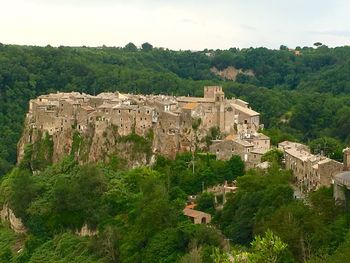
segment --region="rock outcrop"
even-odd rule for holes
[[[14,232],[19,233],[26,233],[27,230],[26,229],[20,218],[17,218],[11,208],[6,204],[4,204],[2,209],[0,213],[1,221],[9,224],[10,227]]]
[[[98,230],[93,230],[89,228],[87,224],[84,224],[80,230],[75,232],[77,233],[76,234],[83,237],[86,236],[94,236],[98,234]]]
[[[214,67],[210,69],[212,73],[219,76],[223,79],[228,80],[235,81],[239,73],[240,74],[241,74],[253,77],[254,76],[255,76],[254,72],[251,70],[247,70],[237,69],[234,67],[230,66],[222,70],[218,70],[216,67]]]

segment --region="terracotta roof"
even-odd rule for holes
[[[192,209],[197,205],[195,204],[190,204],[186,206],[185,209]]]
[[[226,140],[235,140],[237,137],[237,135],[233,134],[228,135],[225,139]]]
[[[110,109],[114,107],[114,105],[105,103],[104,103],[98,107],[99,109],[110,108]]]
[[[263,140],[269,139],[271,138],[266,135],[262,133],[258,133],[257,137],[256,135],[255,138],[260,139],[265,139]]]
[[[236,99],[234,100],[243,104],[248,105],[249,103],[243,100],[239,99]]]
[[[240,106],[241,105],[236,104],[232,104],[233,107],[238,111],[243,112],[243,113],[248,115],[251,116],[257,116],[261,114],[249,108]]]
[[[172,100],[168,100],[168,99],[161,100],[158,98],[154,101],[157,103],[164,105],[172,105],[177,104],[177,102]]]
[[[285,151],[288,155],[289,154],[302,161],[306,161],[307,160],[311,157],[314,156],[308,152],[307,152],[303,150],[298,150],[294,148],[288,148],[290,149],[285,149]]]
[[[133,110],[139,108],[137,107],[139,106],[135,105],[120,104],[118,105],[113,106],[113,109],[122,110],[129,110],[129,109]]]
[[[182,102],[197,102],[201,103],[206,102],[215,102],[215,99],[213,98],[205,98],[193,97],[189,97],[181,96],[183,97],[179,97],[178,96],[177,101]]]
[[[252,153],[258,154],[262,154],[262,155],[269,151],[269,149],[259,148],[255,148],[250,151]]]
[[[199,104],[195,102],[191,102],[186,104],[183,106],[183,109],[187,109],[191,110],[197,107],[198,105]]]
[[[239,144],[246,147],[253,147],[253,144],[250,143],[244,140],[239,139],[235,139],[234,141]]]
[[[96,110],[92,107],[88,105],[84,106],[81,106],[81,108],[87,111],[92,111]]]
[[[203,217],[210,216],[210,215],[204,212],[203,212],[196,210],[187,208],[186,207],[183,211],[185,215],[193,218]]]

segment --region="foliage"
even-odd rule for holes
[[[267,152],[261,157],[261,161],[263,162],[267,161],[271,163],[276,162],[274,163],[282,164],[283,152],[281,150],[277,149],[273,149]]]
[[[238,190],[236,194],[227,200],[222,212],[216,220],[219,222],[220,227],[228,238],[232,239],[234,243],[243,244],[249,244],[252,240],[254,232],[260,228],[260,223],[265,221],[274,211],[283,205],[287,204],[293,200],[293,192],[288,184],[289,176],[284,172],[277,172],[274,167],[271,167],[267,173],[250,171],[250,174],[237,178],[237,182]]]
[[[264,237],[257,235],[254,239],[251,244],[252,248],[252,252],[248,256],[250,262],[254,263],[254,262],[258,263],[267,262],[273,263],[280,262],[286,262],[283,258],[283,253],[285,253],[287,246],[278,236],[274,235],[273,231],[267,230]]]
[[[132,133],[128,135],[119,137],[117,142],[127,142],[132,143],[132,152],[133,154],[140,153],[145,153],[148,160],[151,156],[152,152],[152,146],[153,134],[151,130],[150,130],[146,136],[147,137],[144,137],[140,136],[135,133]]]
[[[209,129],[208,133],[204,139],[206,143],[207,149],[212,144],[212,140],[216,140],[221,139],[221,135],[220,128],[218,126],[214,126]]]
[[[57,236],[54,239],[46,242],[36,249],[33,254],[32,254],[28,263],[36,263],[47,262],[51,263],[58,262],[69,262],[76,263],[80,262],[95,263],[102,263],[104,260],[99,259],[90,252],[88,248],[88,239],[84,238],[80,238],[73,234],[69,233],[65,233]]]
[[[216,213],[215,212],[215,206],[214,195],[211,193],[207,192],[203,192],[199,197],[197,201],[197,204],[195,209],[201,211],[212,214]]]
[[[14,254],[13,248],[18,238],[15,233],[14,233],[10,230],[2,226],[0,226],[0,262],[10,262]]]
[[[309,144],[311,152],[314,154],[321,154],[335,160],[342,161],[343,157],[342,150],[343,149],[342,144],[336,139],[327,137],[323,137],[311,141]]]
[[[241,160],[239,156],[233,156],[228,162],[214,160],[210,155],[195,154],[195,173],[192,172],[192,158],[191,153],[182,153],[177,155],[176,160],[170,160],[163,157],[158,157],[156,162],[153,168],[158,171],[164,173],[171,187],[180,187],[186,194],[194,194],[199,192],[205,188],[218,184],[222,184],[226,180],[231,181],[238,177],[243,175],[244,165],[243,161]]]

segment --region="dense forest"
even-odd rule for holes
[[[291,179],[291,172],[280,169],[278,154],[270,154],[266,157],[274,164],[266,171],[251,170],[244,173],[244,165],[238,156],[234,156],[228,161],[217,161],[209,155],[198,154],[195,158],[196,168],[194,174],[191,165],[192,155],[188,153],[178,155],[175,161],[159,156],[152,167],[124,170],[116,158],[107,163],[79,165],[70,157],[41,171],[39,175],[31,175],[29,162],[31,158],[24,158],[21,164],[4,177],[1,183],[1,204],[8,204],[22,220],[28,230],[27,234],[16,234],[5,227],[0,227],[0,262],[28,262],[32,263],[47,262],[98,262],[102,263],[117,262],[209,262],[231,262],[229,256],[240,262],[308,262],[345,262],[349,254],[350,230],[350,212],[334,203],[331,189],[323,188],[309,195],[306,201],[295,199],[290,185]],[[214,217],[211,226],[195,225],[181,213],[189,194],[198,193],[197,202],[198,209],[209,213]],[[237,180],[238,192],[230,195],[222,210],[218,210],[214,200],[214,194],[201,190],[226,180]],[[81,237],[76,232],[84,225],[99,234],[90,237]]]
[[[127,169],[117,156],[110,156],[108,163],[78,164],[70,155],[58,164],[45,163],[33,174],[33,161],[28,147],[22,162],[16,165],[16,145],[20,137],[29,99],[49,92],[76,91],[94,94],[105,91],[203,96],[203,85],[222,85],[227,97],[238,97],[247,100],[253,108],[260,112],[265,126],[263,132],[270,136],[274,144],[286,139],[307,143],[313,152],[320,152],[341,161],[341,149],[350,143],[350,47],[329,48],[325,46],[297,48],[292,50],[284,46],[277,50],[261,48],[191,51],[173,51],[144,44],[140,49],[131,43],[122,48],[102,47],[97,48],[79,47],[43,47],[0,45],[0,206],[8,205],[17,217],[21,218],[27,230],[27,234],[16,234],[5,225],[0,225],[0,262],[92,262],[107,263],[120,262],[229,262],[234,258],[240,262],[346,262],[350,255],[350,211],[334,203],[332,188],[322,188],[308,195],[305,200],[294,199],[291,173],[281,167],[281,154],[277,151],[270,152],[263,157],[272,163],[267,171],[253,170],[245,171],[243,161],[237,155],[226,161],[219,161],[205,153],[180,153],[174,161],[158,155],[153,166]],[[197,195],[197,209],[212,214],[212,222],[210,226],[192,224],[182,213],[188,195]],[[204,189],[226,181],[237,180],[238,191],[228,196],[221,209],[215,204],[213,195]],[[232,67],[241,70],[235,81],[222,78],[212,72],[214,66],[218,71]],[[84,226],[99,234],[89,237],[79,236],[78,231]],[[254,74],[243,74],[248,70]]]

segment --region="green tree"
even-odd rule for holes
[[[280,165],[282,164],[283,152],[281,150],[277,149],[272,149],[264,154],[261,159],[262,162],[268,161],[268,162],[272,163],[274,162]]]
[[[339,141],[333,138],[326,137],[322,137],[311,141],[309,144],[311,152],[314,154],[321,154],[335,160],[342,161],[343,157],[342,151],[343,147]]]
[[[154,48],[153,47],[150,43],[146,42],[142,44],[142,50],[145,51],[150,51]]]
[[[129,51],[137,51],[137,48],[135,44],[131,42],[129,42],[129,43],[125,45],[124,50]]]
[[[214,195],[211,193],[207,192],[203,192],[199,197],[197,201],[197,204],[195,209],[201,211],[213,214],[215,213],[215,204]]]
[[[267,262],[271,263],[282,262],[286,262],[285,258],[283,258],[287,248],[287,244],[286,244],[277,236],[271,231],[267,230],[264,237],[259,236],[255,236],[255,237],[251,244],[252,248],[252,252],[248,254],[249,262],[263,263]]]

